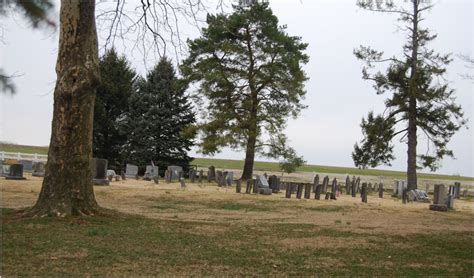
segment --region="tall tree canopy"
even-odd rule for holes
[[[127,139],[126,129],[124,127],[124,121],[128,108],[129,97],[133,91],[133,86],[136,76],[136,74],[125,57],[119,57],[113,48],[103,55],[99,62],[101,81],[97,91],[94,113],[93,140],[93,153],[95,157],[108,159],[110,169],[120,170],[123,159],[123,148]]]
[[[308,78],[300,66],[310,60],[304,52],[307,46],[299,37],[290,36],[285,32],[286,26],[278,26],[278,20],[266,3],[255,2],[248,6],[235,6],[232,15],[208,15],[207,20],[208,26],[203,28],[201,37],[189,42],[190,54],[181,67],[183,75],[191,82],[197,82],[199,96],[203,97],[207,112],[200,126],[202,138],[201,146],[204,154],[214,154],[227,145],[234,149],[244,149],[246,153],[244,169],[242,179],[252,178],[254,159],[256,153],[275,158],[295,153],[287,146],[287,140],[283,132],[288,116],[296,117],[304,106],[301,102],[305,94],[304,83]]]
[[[455,103],[454,91],[450,89],[442,77],[446,72],[446,67],[451,61],[450,55],[442,55],[429,48],[428,44],[436,38],[429,30],[419,25],[424,19],[423,15],[434,6],[428,0],[411,0],[404,4],[396,5],[390,0],[381,1],[365,0],[359,0],[357,5],[366,10],[385,13],[394,13],[399,15],[399,21],[404,23],[407,34],[407,41],[403,46],[403,55],[399,57],[392,57],[384,58],[383,53],[363,46],[354,51],[357,58],[367,63],[363,70],[363,79],[372,81],[377,94],[392,93],[385,101],[386,109],[381,115],[374,115],[371,111],[367,118],[362,120],[361,126],[364,137],[360,144],[355,144],[354,151],[352,155],[356,166],[365,167],[369,166],[375,167],[381,164],[389,164],[394,157],[392,141],[399,136],[401,141],[407,142],[407,167],[408,189],[417,189],[417,178],[416,173],[417,167],[423,168],[427,167],[434,171],[439,167],[440,160],[447,156],[453,156],[453,152],[446,147],[453,135],[465,124],[461,107]],[[427,151],[417,157],[417,144],[419,135],[424,135],[428,143]],[[385,62],[389,63],[385,73],[374,71],[375,65]]]
[[[139,79],[136,84],[136,91],[131,95],[129,103],[129,113],[127,118],[128,134],[127,147],[129,160],[142,165],[149,163],[151,159],[156,164],[161,166],[176,165],[187,167],[192,158],[187,155],[194,142],[195,133],[192,126],[195,122],[195,114],[187,95],[185,94],[186,84],[177,78],[174,68],[170,60],[163,58],[148,74],[146,79]]]

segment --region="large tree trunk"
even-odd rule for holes
[[[95,18],[95,0],[84,1],[76,0],[61,0],[59,49],[56,67],[57,79],[54,94],[54,108],[51,137],[45,176],[39,198],[30,213],[37,216],[52,215],[57,216],[91,214],[98,210],[98,206],[94,196],[91,172],[93,117],[96,88],[99,82],[98,51]]]
[[[249,136],[246,149],[246,154],[243,171],[242,177],[242,180],[247,180],[252,178],[253,172],[254,161],[255,153],[256,140],[256,136],[255,135],[253,136]]]
[[[418,37],[418,28],[419,0],[412,0],[413,6],[413,17],[412,40],[411,69],[409,89],[408,126],[408,135],[407,166],[407,181],[409,190],[417,189],[417,167],[416,163],[417,149],[417,110],[416,112],[417,101],[416,101],[418,92],[417,83],[417,76],[418,48],[419,44]]]

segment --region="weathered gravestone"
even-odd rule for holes
[[[164,175],[165,181],[166,183],[170,183],[171,181],[171,174],[169,170],[167,170],[169,169],[165,170],[165,174]]]
[[[180,185],[182,189],[186,188],[186,186],[184,178],[180,178],[179,181],[180,181]]]
[[[383,187],[383,183],[379,183],[378,190],[379,194],[379,198],[383,198],[384,189]]]
[[[220,176],[218,175],[216,175],[216,177],[219,176],[218,183],[218,186],[223,187],[221,186],[226,186],[226,176],[228,172],[227,171],[223,171],[221,175]]]
[[[351,187],[351,192],[352,196],[351,194],[352,197],[356,197],[357,187],[357,180],[353,179],[351,185],[352,189]]]
[[[356,193],[359,193],[360,191],[360,181],[361,183],[360,177],[357,177],[356,182]]]
[[[286,185],[285,197],[287,198],[291,198],[292,190],[292,184],[287,182]]]
[[[112,182],[116,175],[115,171],[113,170],[108,169],[107,172],[107,177],[110,183],[111,182]]]
[[[346,178],[345,185],[346,195],[349,195],[350,193],[351,187],[351,183],[349,175],[348,174]]]
[[[322,192],[325,193],[326,193],[328,185],[329,185],[329,177],[327,176],[325,176],[323,180]]]
[[[334,194],[335,197],[336,195],[339,190],[338,189],[338,185],[337,180],[338,179],[334,178],[331,186],[331,193]]]
[[[313,182],[313,193],[317,192],[316,191],[316,188],[319,183],[319,176],[318,174],[314,177]]]
[[[10,165],[6,165],[0,164],[0,176],[4,177],[8,175],[9,171]]]
[[[318,200],[320,200],[320,198],[322,190],[322,184],[318,184],[316,187],[315,195],[315,199]]]
[[[402,193],[402,203],[405,204],[409,201],[408,196],[408,190],[407,188],[403,188]]]
[[[368,193],[367,188],[367,183],[363,183],[362,185],[361,192],[361,196],[362,202],[367,203],[367,197]]]
[[[230,171],[230,173],[229,171],[225,177],[226,184],[227,186],[231,186],[233,182],[234,177],[234,173]]]
[[[45,163],[43,162],[35,162],[33,165],[33,169],[32,176],[40,177],[44,177],[45,173]]]
[[[447,211],[447,207],[445,201],[446,197],[445,186],[442,184],[435,184],[434,187],[434,192],[433,203],[429,207],[430,210],[439,211]]]
[[[218,184],[219,186],[220,184],[220,183],[222,176],[222,171],[217,170],[215,173],[215,180]]]
[[[297,185],[296,197],[297,199],[301,199],[303,190],[303,186],[304,188],[303,184],[299,183]]]
[[[204,171],[201,169],[199,172],[199,180],[198,178],[199,183],[203,183],[202,182]]]
[[[5,174],[5,179],[10,180],[24,180],[27,178],[23,177],[23,164],[14,164],[9,166],[9,172],[6,176]]]
[[[278,193],[280,190],[280,179],[275,175],[273,175],[269,177],[269,184],[270,188],[272,191],[272,193]]]
[[[463,197],[466,198],[468,197],[468,189],[464,189],[463,192]]]
[[[214,166],[210,166],[208,169],[208,173],[207,178],[208,182],[215,180],[216,176],[215,166],[214,168]]]
[[[252,189],[252,193],[257,194],[258,194],[258,185],[255,179],[251,179],[251,183],[253,188]]]
[[[406,190],[406,184],[404,180],[394,180],[393,193],[393,197],[403,198],[403,194],[405,188]]]
[[[126,164],[125,177],[128,178],[136,178],[138,174],[138,166],[131,164]]]
[[[189,172],[189,178],[191,183],[195,183],[196,175],[196,171],[194,169],[190,169]]]
[[[461,194],[461,183],[459,182],[455,182],[454,185],[454,193],[453,191],[454,198],[459,199]]]
[[[305,187],[305,191],[304,198],[306,199],[310,199],[311,196],[312,184],[306,184]]]
[[[144,179],[147,180],[151,180],[158,176],[159,174],[159,168],[158,166],[148,165],[146,167]]]
[[[372,184],[370,181],[368,184],[368,192],[372,192],[373,188],[372,189]]]
[[[236,193],[241,193],[241,181],[240,179],[236,181]]]
[[[266,195],[270,195],[272,194],[272,190],[270,188],[266,177],[264,176],[257,175],[256,184],[258,187],[258,193],[261,194]]]
[[[171,165],[167,167],[168,172],[169,170],[170,176],[171,181],[175,179],[177,179],[179,182],[183,175],[183,169],[181,166]]]
[[[110,183],[108,179],[107,178],[107,171],[108,161],[107,159],[103,159],[93,158],[92,160],[91,167],[93,183],[95,185],[109,185]]]

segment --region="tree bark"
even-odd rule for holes
[[[96,89],[99,82],[98,52],[96,26],[95,21],[95,1],[61,0],[59,49],[56,67],[57,79],[54,94],[54,108],[51,137],[47,163],[41,191],[36,204],[28,213],[32,215],[43,216],[89,215],[97,211],[98,207],[93,191],[92,176],[90,164],[92,156],[92,134],[94,106]]]
[[[408,190],[417,189],[417,167],[416,163],[417,151],[417,98],[418,91],[416,86],[417,82],[417,73],[418,51],[419,44],[418,37],[418,24],[419,4],[418,0],[412,0],[413,6],[413,18],[412,41],[411,69],[410,78],[408,113],[408,144],[407,155],[407,184]]]

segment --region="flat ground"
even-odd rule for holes
[[[268,196],[248,194],[235,194],[235,187],[219,188],[214,184],[188,184],[184,191],[177,183],[156,185],[152,182],[131,180],[116,182],[107,187],[95,187],[96,200],[106,210],[102,215],[91,217],[56,219],[52,218],[34,219],[20,218],[19,209],[33,205],[40,191],[42,179],[27,175],[27,181],[14,181],[0,180],[2,216],[2,268],[0,274],[5,276],[20,275],[113,275],[186,275],[291,275],[298,276],[321,275],[397,276],[404,275],[450,275],[473,276],[473,200],[455,200],[455,210],[446,213],[430,211],[427,203],[411,203],[406,205],[386,194],[384,200],[370,194],[367,204],[361,203],[360,199],[342,195],[336,201],[312,200],[285,199],[283,193]]]

